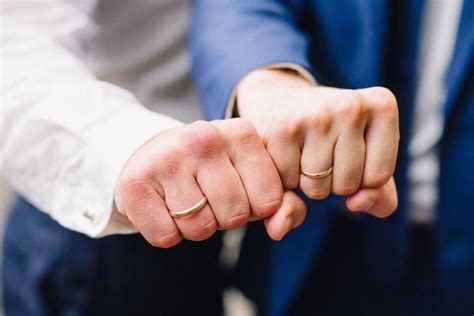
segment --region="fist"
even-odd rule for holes
[[[119,212],[125,215],[140,232],[148,242],[157,247],[167,248],[176,245],[183,238],[195,241],[207,239],[218,229],[235,229],[247,223],[250,218],[258,219],[266,217],[267,229],[272,238],[279,239],[288,231],[302,222],[305,215],[305,207],[292,192],[288,192],[284,194],[279,174],[254,127],[247,119],[234,119],[225,121],[205,122],[201,121],[161,133],[151,139],[134,153],[126,164],[120,175],[115,188],[115,201]],[[188,209],[202,201],[205,196],[208,202],[196,213],[182,218],[174,218],[170,214]]]
[[[286,189],[293,189],[299,186],[308,197],[314,199],[324,199],[331,193],[350,197],[357,202],[348,203],[349,209],[366,211],[380,217],[388,216],[397,206],[396,192],[392,177],[397,157],[399,135],[397,102],[393,94],[387,89],[379,87],[356,90],[348,90],[325,87],[315,87],[294,72],[281,70],[256,70],[245,77],[238,86],[237,100],[240,116],[248,119],[253,122],[277,168]],[[372,201],[374,192],[379,192],[383,200],[378,203],[371,203],[365,198],[352,197],[363,188],[371,190]],[[302,173],[318,174],[332,168],[332,173],[320,178],[311,178]],[[363,196],[368,196],[366,190]]]

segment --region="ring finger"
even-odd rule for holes
[[[332,170],[330,169],[333,165],[333,152],[335,144],[333,137],[320,135],[317,131],[311,131],[306,136],[302,152],[301,161],[300,189],[305,193],[305,195],[312,199],[324,199],[331,193],[332,181]],[[307,175],[303,174],[303,171],[308,174]],[[312,174],[316,176],[310,176],[309,174]],[[315,175],[319,173],[319,177]]]
[[[204,196],[193,175],[190,174],[186,175],[176,175],[172,181],[165,181],[162,185],[164,189],[166,205],[171,213],[180,212],[197,206]],[[207,202],[201,209],[193,214],[180,218],[173,218],[183,237],[188,240],[199,241],[204,240],[213,235],[217,228],[217,223],[210,205]]]

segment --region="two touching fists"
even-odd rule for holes
[[[182,238],[198,241],[207,239],[218,229],[234,229],[245,225],[249,220],[264,219],[269,237],[279,240],[289,231],[302,223],[306,214],[306,205],[292,190],[298,187],[311,199],[325,199],[331,192],[346,197],[348,210],[366,212],[378,217],[387,217],[397,208],[397,195],[393,175],[397,154],[399,137],[397,104],[393,94],[385,88],[349,90],[313,86],[293,72],[278,70],[256,70],[245,77],[238,86],[237,101],[241,118],[219,121],[194,123],[158,134],[135,152],[125,166],[116,185],[115,200],[117,207],[152,245],[165,248],[176,245]]]

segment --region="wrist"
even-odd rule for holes
[[[279,86],[284,85],[304,87],[310,87],[315,85],[309,81],[298,72],[292,69],[266,69],[258,69],[254,70],[245,76],[240,82],[237,87],[237,95],[253,90],[259,90],[262,88]]]
[[[238,84],[236,94],[236,103],[239,113],[245,113],[245,108],[247,105],[251,105],[252,102],[247,102],[251,99],[258,98],[264,98],[278,94],[290,92],[299,89],[304,89],[314,87],[314,82],[309,81],[297,71],[284,68],[286,69],[256,69],[245,76]]]

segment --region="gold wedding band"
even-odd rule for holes
[[[332,173],[333,169],[333,167],[330,167],[330,168],[322,172],[316,173],[312,173],[306,172],[302,170],[301,171],[302,174],[307,177],[313,179],[320,179],[328,176]]]
[[[199,211],[205,206],[207,202],[207,198],[204,196],[197,204],[185,210],[176,212],[171,212],[170,210],[170,215],[174,218],[184,218],[189,216]]]

